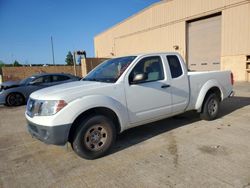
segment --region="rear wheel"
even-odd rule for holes
[[[25,100],[25,99],[22,94],[18,93],[11,93],[7,96],[6,101],[6,105],[9,106],[19,106],[24,104]]]
[[[73,149],[80,157],[88,159],[95,159],[104,156],[110,149],[114,143],[116,136],[115,126],[114,126],[113,122],[106,117],[102,115],[95,115],[97,116],[92,116],[84,120],[80,123],[78,128],[75,132],[75,134],[72,143],[72,147]]]
[[[216,94],[212,93],[214,94],[211,94],[205,99],[202,111],[200,115],[201,119],[208,120],[208,121],[216,119],[218,115],[220,106],[220,102],[219,98]]]

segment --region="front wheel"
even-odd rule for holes
[[[6,105],[9,106],[19,106],[24,104],[25,103],[25,99],[24,96],[18,93],[10,93],[6,98]]]
[[[200,115],[201,119],[210,121],[216,119],[218,115],[220,106],[220,101],[217,95],[215,94],[211,94],[205,99],[202,111]]]
[[[110,149],[114,143],[116,136],[115,126],[114,125],[112,121],[106,117],[102,115],[95,115],[97,116],[92,116],[84,120],[80,123],[78,128],[75,133],[72,143],[72,147],[75,152],[81,157],[87,159],[95,159],[104,156]]]

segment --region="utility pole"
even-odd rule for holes
[[[51,38],[51,42],[52,52],[53,64],[55,67],[55,62],[54,53],[53,40],[52,35]]]
[[[73,55],[73,60],[74,68],[74,72],[75,76],[77,76],[76,67],[76,52],[74,50]]]

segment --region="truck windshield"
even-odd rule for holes
[[[137,56],[126,56],[128,57],[124,57],[116,58],[104,61],[102,64],[97,67],[92,71],[84,78],[81,80],[86,81],[91,81],[104,82],[115,83],[127,68],[136,57]]]

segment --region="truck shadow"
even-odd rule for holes
[[[201,121],[199,114],[193,111],[191,111],[177,116],[152,123],[133,128],[123,132],[122,134],[118,135],[116,143],[111,152],[111,153],[115,153],[134,145],[142,142],[161,134],[183,126],[188,126],[192,123],[196,122]],[[231,113],[248,105],[250,105],[250,97],[234,97],[228,99],[221,103],[221,110],[219,116],[219,118],[231,114]]]
[[[235,111],[244,107],[250,105],[250,97],[240,97],[236,96],[236,97],[229,98],[222,102],[221,105],[219,117],[220,118],[224,116],[228,115]]]

